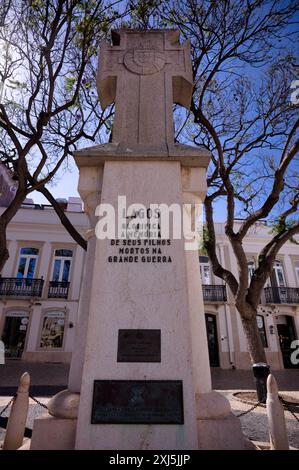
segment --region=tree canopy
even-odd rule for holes
[[[98,104],[95,77],[99,42],[106,37],[111,28],[123,14],[118,9],[120,1],[53,0],[45,2],[40,0],[27,1],[11,0],[4,3],[4,8],[1,13],[0,40],[0,141],[1,161],[11,172],[12,176],[18,183],[15,197],[13,201],[0,217],[0,267],[6,261],[8,254],[6,247],[6,227],[28,194],[35,190],[40,191],[53,206],[66,228],[80,245],[86,248],[86,242],[72,225],[53,196],[49,184],[53,184],[58,173],[62,169],[67,170],[70,156],[80,142],[101,142],[103,138],[103,130],[110,128],[111,107],[107,112],[103,112]]]

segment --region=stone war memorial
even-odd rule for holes
[[[76,329],[77,336],[70,370],[68,388],[50,399],[49,413],[34,421],[31,449],[149,450],[156,449],[243,449],[245,445],[239,420],[232,414],[229,403],[224,396],[212,390],[198,257],[197,243],[186,249],[184,239],[172,236],[168,238],[148,236],[137,240],[119,236],[118,232],[112,237],[98,237],[97,230],[100,205],[112,205],[117,215],[119,196],[126,197],[126,206],[139,203],[147,209],[153,204],[199,206],[206,194],[206,171],[211,155],[205,150],[174,142],[173,103],[189,108],[193,87],[189,43],[180,44],[178,30],[137,30],[123,29],[112,32],[112,45],[103,44],[100,49],[97,83],[100,102],[103,108],[114,102],[116,110],[111,143],[75,151],[75,160],[80,172],[79,188],[90,222],[90,228],[87,234],[88,244]],[[184,217],[191,218],[189,211]]]

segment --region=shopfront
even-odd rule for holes
[[[42,317],[42,325],[39,345],[39,349],[48,350],[60,350],[63,348],[63,344],[65,328],[65,312],[61,311],[49,311]]]
[[[24,350],[27,334],[29,322],[29,315],[28,311],[18,310],[8,311],[5,316],[3,329],[2,336],[2,340],[4,344],[5,350],[5,357],[15,359],[20,359]]]

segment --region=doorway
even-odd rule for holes
[[[277,329],[280,346],[282,355],[283,363],[285,368],[299,368],[299,365],[292,364],[290,359],[291,355],[294,351],[294,349],[291,349],[291,345],[292,341],[296,339],[296,335],[294,326],[293,317],[287,315],[283,315],[278,317],[277,324]]]
[[[28,318],[28,314],[19,314],[15,315],[6,315],[5,322],[2,336],[2,340],[5,346],[5,357],[17,359],[21,358],[24,348],[26,338],[27,328],[29,320]]]
[[[205,314],[206,325],[208,345],[209,359],[210,363],[210,367],[220,367],[219,358],[218,340],[217,329],[216,316],[212,314]]]

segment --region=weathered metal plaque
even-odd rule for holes
[[[94,385],[91,424],[184,424],[182,381],[174,380],[95,380]]]
[[[118,341],[117,362],[161,362],[161,330],[155,329],[120,329],[118,337]]]

